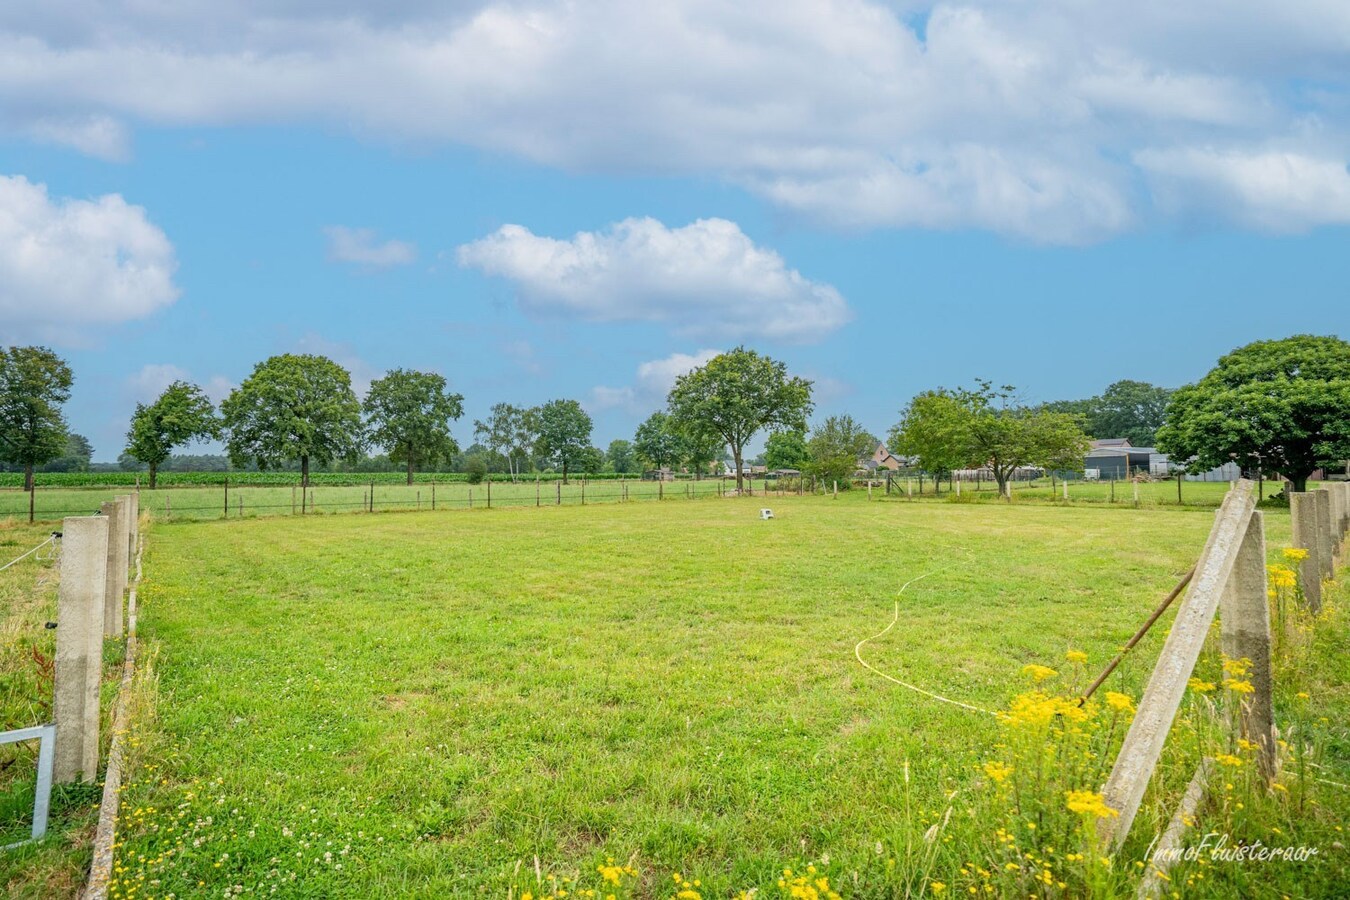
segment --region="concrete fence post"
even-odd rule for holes
[[[1332,578],[1334,571],[1332,526],[1329,493],[1323,489],[1310,492],[1316,499],[1317,538],[1322,578],[1327,579]]]
[[[1138,706],[1137,712],[1103,790],[1105,802],[1119,813],[1118,818],[1104,817],[1097,822],[1102,843],[1113,850],[1122,844],[1137,813],[1225,589],[1234,570],[1255,506],[1252,482],[1244,479],[1235,482],[1217,513],[1216,520],[1195,569],[1195,573]]]
[[[118,497],[101,505],[101,514],[108,521],[108,537],[106,549],[104,608],[103,620],[104,634],[110,637],[121,637],[123,630],[123,598],[128,568],[126,523],[127,519],[127,497]]]
[[[1222,651],[1230,660],[1250,659],[1251,667],[1246,679],[1254,689],[1251,694],[1234,694],[1240,698],[1239,722],[1241,736],[1258,746],[1259,769],[1268,782],[1276,773],[1276,753],[1273,716],[1272,641],[1267,593],[1266,550],[1262,512],[1256,511],[1251,514],[1245,535],[1238,549],[1236,562],[1221,599],[1219,612]]]
[[[111,517],[97,516],[64,519],[63,526],[54,681],[54,713],[56,736],[53,776],[55,783],[90,782],[97,776],[99,745],[99,691],[102,673],[102,649]]]
[[[128,495],[128,566],[134,565],[139,535],[139,492]]]
[[[1292,545],[1307,551],[1307,557],[1299,563],[1299,576],[1305,598],[1311,611],[1316,614],[1321,611],[1322,593],[1322,565],[1320,559],[1320,546],[1317,537],[1317,512],[1316,499],[1312,492],[1291,492]]]

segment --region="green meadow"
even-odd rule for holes
[[[988,788],[980,767],[1003,738],[995,718],[921,696],[863,669],[854,647],[890,624],[898,600],[900,622],[861,651],[877,670],[963,703],[995,711],[1024,689],[1023,665],[1047,664],[1080,686],[1114,654],[1199,554],[1213,517],[1159,506],[867,501],[865,491],[846,496],[731,500],[208,521],[156,521],[149,526],[139,613],[143,668],[137,687],[131,782],[124,793],[114,897],[274,896],[328,898],[592,896],[787,896],[777,882],[809,865],[845,897],[935,896],[982,864],[996,828],[961,805]],[[1323,732],[1325,779],[1350,783],[1345,734],[1350,657],[1343,642],[1326,646],[1280,701],[1325,684],[1307,728]],[[1284,879],[1296,896],[1330,895],[1349,873],[1344,852],[1330,849],[1347,797],[1330,789],[1277,821],[1328,843],[1316,864],[1249,876]],[[1136,859],[1173,807],[1194,763],[1176,740],[1121,859]],[[1171,615],[1106,684],[1138,698]],[[0,871],[14,895],[45,896],[19,858]],[[1266,513],[1271,560],[1289,540],[1288,514]],[[1242,886],[1210,877],[1184,896],[1228,896]],[[986,879],[986,895],[1007,893],[1007,883]],[[1065,662],[1068,650],[1087,653],[1086,667]],[[597,870],[618,865],[617,887]]]

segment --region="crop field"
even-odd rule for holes
[[[480,483],[419,481],[411,486],[382,479],[363,484],[314,484],[303,500],[299,487],[286,485],[231,484],[227,493],[222,485],[182,485],[140,490],[140,505],[161,518],[210,519],[228,517],[246,517],[362,511],[373,505],[375,510],[453,510],[486,507],[532,507],[707,498],[735,488],[733,482],[711,479],[669,482],[605,479],[562,483],[556,480]],[[135,489],[133,485],[96,485],[84,487],[39,486],[33,498],[35,519],[46,520],[93,513],[102,502]],[[1176,481],[1140,483],[1139,506],[1176,506],[1217,508],[1228,487],[1226,482],[1185,482],[1179,504]],[[1070,482],[1068,503],[1134,506],[1134,486],[1123,482]],[[873,487],[874,500],[907,501],[956,500],[956,492],[944,482],[938,495],[927,478],[920,493],[919,479],[896,479],[888,496],[883,481]],[[1045,480],[1015,485],[1015,502],[1063,503],[1063,485]],[[0,518],[28,516],[29,496],[19,488],[0,488]],[[992,483],[962,484],[961,501],[1001,502]],[[758,496],[796,493],[796,484],[757,479],[747,485]],[[1269,481],[1267,495],[1279,490],[1279,483]],[[866,494],[866,487],[858,484],[853,491]]]
[[[139,612],[143,657],[130,784],[124,793],[115,897],[273,896],[330,898],[587,896],[672,897],[685,887],[702,897],[777,896],[784,869],[826,873],[845,897],[937,896],[933,883],[956,882],[987,824],[949,811],[983,789],[980,765],[1001,735],[994,719],[905,690],[859,666],[854,646],[888,626],[898,598],[900,622],[862,651],[876,669],[981,709],[1006,708],[1025,664],[1050,664],[1080,684],[1111,657],[1200,552],[1212,518],[1179,510],[1042,504],[872,502],[857,490],[846,496],[487,511],[153,523],[149,531]],[[1190,768],[1162,771],[1136,826],[1135,856],[1168,815]],[[1107,684],[1137,698],[1165,633],[1159,628]],[[1332,653],[1339,694],[1313,721],[1343,737],[1350,673],[1343,644]],[[16,896],[47,896],[24,853],[0,860],[0,881]],[[1330,895],[1348,869],[1343,850],[1328,874],[1297,896]],[[1289,538],[1288,515],[1266,514],[1272,560]],[[1343,782],[1350,770],[1342,750],[1326,777]],[[1081,671],[1063,662],[1070,649],[1088,655]],[[1289,815],[1324,822],[1307,808]]]

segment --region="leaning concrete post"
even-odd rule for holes
[[[123,594],[127,573],[125,496],[101,504],[101,514],[108,520],[108,541],[106,551],[104,609],[104,635],[112,637],[120,637],[123,630]]]
[[[1272,641],[1267,593],[1266,550],[1262,512],[1252,512],[1245,536],[1238,550],[1236,563],[1222,597],[1219,611],[1222,651],[1230,660],[1250,659],[1251,667],[1247,679],[1254,689],[1251,693],[1234,693],[1240,700],[1240,734],[1247,740],[1259,746],[1260,771],[1268,781],[1276,775],[1271,662]]]
[[[128,557],[129,567],[134,566],[139,534],[139,492],[128,495]]]
[[[1104,817],[1098,820],[1098,832],[1103,844],[1117,850],[1129,832],[1204,643],[1222,594],[1233,572],[1255,505],[1253,483],[1241,478],[1226,495],[1184,598],[1110,775],[1103,789],[1105,802],[1120,813],[1118,818]]]
[[[1333,548],[1332,529],[1329,492],[1323,490],[1316,490],[1311,492],[1315,498],[1316,506],[1317,538],[1321,571],[1321,577],[1330,579],[1333,575],[1334,570],[1333,559]]]
[[[1319,544],[1317,538],[1316,499],[1311,492],[1291,492],[1290,497],[1293,534],[1292,545],[1307,551],[1307,556],[1299,564],[1299,576],[1301,585],[1310,610],[1315,614],[1320,612],[1322,599],[1322,568],[1319,555]]]
[[[64,519],[63,527],[54,682],[55,753],[53,774],[55,783],[94,780],[97,773],[99,744],[99,689],[101,681],[105,591],[110,519],[98,516]]]

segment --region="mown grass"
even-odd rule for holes
[[[228,492],[221,486],[179,486],[140,490],[141,508],[162,518],[210,519],[361,511],[369,508],[373,487],[375,511],[460,510],[491,506],[498,508],[594,504],[708,498],[734,489],[734,483],[717,479],[683,480],[661,484],[656,482],[576,479],[565,485],[555,481],[536,482],[527,478],[518,482],[496,481],[471,485],[460,481],[443,483],[314,485],[303,503],[298,486],[231,486]],[[129,485],[120,487],[59,488],[39,486],[33,499],[35,518],[47,520],[95,512],[101,502],[137,489]],[[944,482],[939,493],[926,478],[921,493],[918,479],[896,478],[888,496],[884,479],[874,482],[873,500],[899,502],[1001,502],[992,483],[965,483],[959,496]],[[1139,506],[1217,508],[1229,486],[1221,482],[1184,482],[1179,504],[1175,481],[1144,482],[1138,485]],[[1132,483],[1070,482],[1068,505],[1105,504],[1135,507]],[[1064,503],[1062,484],[1043,479],[1014,486],[1014,502]],[[0,488],[0,517],[26,518],[30,499],[24,491]],[[756,497],[797,493],[796,481],[781,483],[759,479],[747,483]],[[867,494],[864,483],[852,487],[857,494]],[[1267,495],[1278,490],[1278,484],[1270,481]],[[828,487],[817,483],[817,492],[823,495]]]
[[[988,503],[870,503],[857,491],[848,497],[775,499],[773,521],[760,521],[758,500],[361,516],[154,524],[147,553],[140,621],[158,683],[154,714],[140,717],[122,823],[117,896],[219,896],[224,892],[302,897],[517,896],[552,886],[601,887],[595,868],[612,857],[640,873],[626,890],[636,897],[671,897],[677,871],[708,898],[753,888],[774,897],[783,868],[815,864],[848,897],[900,897],[950,883],[992,822],[953,822],[931,851],[915,852],[955,798],[981,790],[980,766],[1001,739],[994,720],[912,694],[861,669],[853,645],[886,626],[901,583],[938,569],[903,595],[901,624],[864,651],[877,668],[965,702],[996,709],[1022,688],[1017,672],[1029,662],[1061,666],[1067,649],[1085,650],[1094,670],[1111,656],[1198,553],[1212,519],[1173,510]],[[1347,781],[1345,642],[1320,654],[1296,687],[1319,697],[1302,711],[1333,751],[1320,758],[1326,780]],[[1331,895],[1347,869],[1324,812],[1309,815],[1329,845],[1320,861],[1279,874],[1298,896]],[[1184,759],[1166,769],[1137,823],[1136,857],[1189,775]],[[1164,636],[1160,628],[1107,685],[1137,696]],[[1288,539],[1288,517],[1266,515],[1272,557]]]

